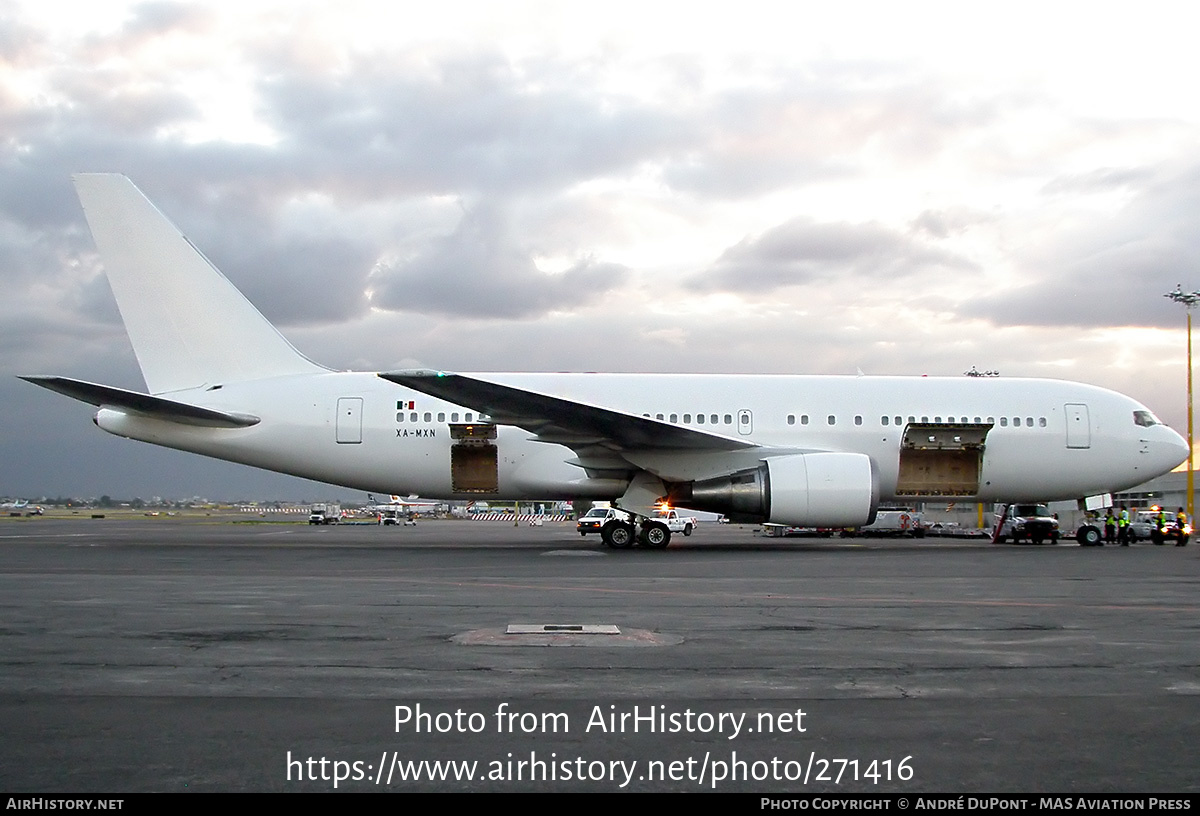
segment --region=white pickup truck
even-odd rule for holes
[[[590,532],[599,532],[606,545],[623,549],[634,544],[635,520],[631,514],[612,507],[594,507],[577,522],[577,531],[584,537]],[[639,540],[647,546],[655,548],[667,547],[671,534],[680,533],[689,537],[697,526],[697,520],[690,516],[681,516],[676,510],[658,510],[641,524],[642,536]]]
[[[690,536],[697,525],[696,517],[682,516],[674,509],[658,510],[653,517],[655,520],[663,522],[672,533],[682,533],[686,536]]]
[[[611,507],[593,507],[577,522],[577,530],[581,536],[585,536],[590,532],[599,532],[607,522],[614,519],[629,521],[629,514]],[[651,518],[666,525],[671,533],[681,533],[686,536],[690,536],[697,525],[697,518],[689,516],[682,516],[674,509],[656,511]]]

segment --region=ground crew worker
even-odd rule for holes
[[[1116,533],[1117,521],[1114,515],[1112,507],[1108,507],[1104,521],[1105,541],[1110,544],[1114,543]]]
[[[1124,504],[1121,504],[1118,516],[1118,539],[1121,546],[1129,546],[1129,529],[1130,515]]]
[[[1178,528],[1176,546],[1186,546],[1187,538],[1186,528],[1188,524],[1188,517],[1183,507],[1180,507],[1176,515],[1175,521]]]

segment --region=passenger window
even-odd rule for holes
[[[396,421],[400,423],[404,422],[404,415],[401,411],[401,413],[397,413],[396,417]]]
[[[683,420],[684,424],[691,424],[691,414],[686,412],[683,416]]]
[[[898,426],[902,425],[903,423],[902,418],[901,416],[897,416],[893,419],[895,419],[894,424]]]
[[[789,413],[786,420],[788,425],[795,425],[795,415]]]
[[[418,420],[418,415],[415,411],[410,414],[410,421],[415,422],[419,421]]]
[[[677,423],[678,421],[678,415],[674,413],[670,415],[670,420],[668,420],[672,423]]]
[[[701,424],[701,425],[705,423],[705,416],[702,414],[697,414],[696,419],[697,424]]]
[[[809,423],[809,419],[808,415],[802,415],[801,418],[801,423],[802,425],[806,425]]]
[[[856,426],[861,426],[862,424],[862,418],[860,415],[856,415],[854,419],[854,422]]]
[[[981,419],[979,416],[975,416],[977,417],[974,417],[974,423],[977,424],[981,424]]]
[[[1031,428],[1034,427],[1034,421],[1032,417],[1027,417],[1026,420],[1026,426]]]
[[[941,424],[943,419],[939,416],[935,416],[933,421],[937,424]]]
[[[432,420],[432,412],[425,412],[424,417],[424,421],[427,422],[431,422]]]
[[[718,424],[719,418],[717,414],[712,414],[710,417],[710,424]]]
[[[1047,421],[1046,417],[1040,417],[1039,420],[1039,427],[1043,428],[1047,427]]]
[[[836,424],[836,419],[835,415],[829,415],[827,419],[828,425],[832,426]]]
[[[437,416],[438,417],[437,421],[440,422],[444,422],[445,420],[445,413],[443,412],[439,412]]]
[[[664,415],[660,413],[659,413],[655,415],[655,418],[660,421],[664,419]]]
[[[473,414],[469,412],[467,414],[466,412],[464,419],[466,423],[471,423],[473,420]]]
[[[881,418],[881,425],[886,426],[889,424],[889,417],[885,416],[884,416],[882,417]]]
[[[1008,425],[1008,421],[1007,417],[1001,417],[1000,420],[1000,426],[1003,427],[1007,427]]]
[[[459,420],[459,415],[456,411],[451,414],[451,422],[457,423]]]
[[[723,420],[725,425],[731,425],[733,421],[731,414],[725,414]]]

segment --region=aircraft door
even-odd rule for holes
[[[1066,447],[1070,449],[1085,449],[1090,448],[1090,418],[1087,404],[1065,404],[1066,428]]]
[[[750,435],[753,431],[753,427],[752,412],[747,409],[743,409],[738,412],[737,423],[738,433],[744,435]]]
[[[337,399],[336,436],[336,441],[340,444],[359,444],[362,440],[362,418],[363,398],[357,397],[346,397]]]

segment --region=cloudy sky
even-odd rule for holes
[[[568,370],[957,375],[971,368],[1085,381],[1133,394],[1176,428],[1185,428],[1184,312],[1161,294],[1200,286],[1200,48],[1200,6],[1186,3],[832,3],[480,2],[78,2],[0,0],[0,320],[1,495],[244,496],[307,498],[337,493],[310,483],[116,439],[92,427],[89,407],[14,379],[20,373],[55,373],[139,389],[144,387],[69,181],[72,171],[127,173],[305,354],[332,367],[382,369],[416,364],[452,370]]]

